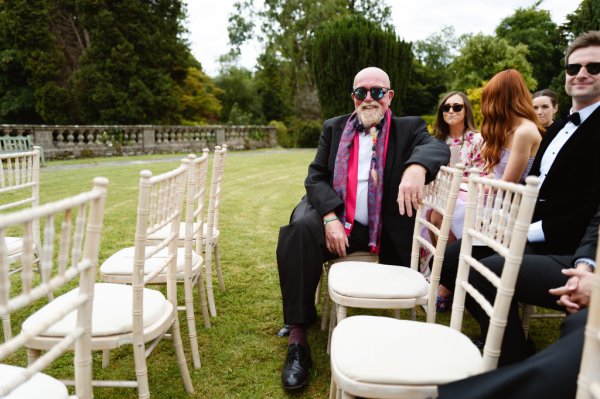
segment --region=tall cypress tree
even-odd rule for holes
[[[385,28],[358,15],[354,15],[341,18],[325,25],[316,33],[312,45],[310,61],[318,89],[318,93],[324,118],[351,112],[353,108],[350,94],[352,90],[353,79],[357,72],[366,67],[377,66],[388,73],[395,96],[390,107],[395,115],[401,115],[406,92],[407,80],[411,69],[413,57],[410,44],[399,39],[391,27]]]

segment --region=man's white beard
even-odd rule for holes
[[[384,116],[383,107],[380,106],[376,108],[365,109],[362,105],[357,109],[357,114],[361,122],[365,128],[369,128],[369,127],[377,125]]]

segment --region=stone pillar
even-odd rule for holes
[[[220,128],[216,129],[216,145],[228,144],[226,143],[225,134],[225,129],[222,127],[218,127]]]
[[[144,152],[148,154],[149,153],[154,153],[156,145],[155,138],[156,127],[152,125],[145,125],[141,127],[142,129],[142,147]]]
[[[34,145],[39,145],[43,147],[43,149],[55,149],[55,147],[52,134],[54,130],[52,126],[42,125],[37,126],[31,126],[31,132],[32,136]]]

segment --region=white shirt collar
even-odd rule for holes
[[[600,101],[599,101],[584,108],[576,112],[579,112],[580,116],[581,123],[583,123],[600,105]],[[571,107],[570,114],[574,113],[573,112],[573,109]]]

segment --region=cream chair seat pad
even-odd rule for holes
[[[163,239],[169,235],[172,228],[168,225],[147,236],[147,240],[159,240]],[[186,233],[186,223],[181,221],[179,232],[179,238],[184,240]],[[219,230],[214,228],[213,229],[213,240],[219,236]],[[207,233],[207,224],[203,222],[203,237],[206,237]],[[194,223],[193,232],[198,228],[198,223]]]
[[[100,269],[103,274],[112,275],[133,275],[133,267],[135,247],[129,247],[120,250],[108,258],[102,265]],[[168,248],[164,248],[150,258],[145,261],[144,269],[144,273],[148,274],[156,270],[162,266],[168,256]],[[185,249],[181,247],[177,249],[177,273],[183,273],[185,262]],[[202,257],[192,251],[192,268],[196,267],[202,260]],[[148,252],[154,248],[149,246],[146,250]],[[166,267],[161,274],[167,274]]]
[[[455,330],[445,326],[430,323],[373,316],[352,316],[341,321],[334,329],[331,346],[331,362],[340,374],[360,383],[368,383],[394,385],[436,385],[457,380],[479,373],[482,368],[482,357],[479,351],[469,338]]]
[[[347,297],[393,299],[419,298],[428,294],[429,285],[422,274],[407,267],[366,262],[346,261],[337,263],[331,266],[328,276],[328,286],[331,291]]]
[[[5,237],[5,242],[7,250],[7,255],[9,256],[22,252],[23,243],[23,239],[20,237]]]
[[[124,284],[95,283],[92,319],[92,336],[105,336],[128,333],[132,331],[132,317],[133,297],[132,286]],[[168,302],[160,291],[144,288],[143,293],[143,307],[144,327],[151,325],[159,319],[168,309]],[[75,289],[57,298],[29,317],[24,322],[21,328],[25,331],[35,324],[44,320],[46,314],[51,314],[61,308],[65,302],[78,294],[78,289]],[[43,335],[50,336],[63,336],[74,329],[76,324],[76,312],[72,312],[47,330]]]
[[[63,383],[43,373],[37,373],[27,381],[15,389],[7,396],[2,397],[6,399],[65,399],[69,397],[67,388]],[[15,378],[25,370],[19,367],[8,365],[0,364],[0,386],[6,382]]]

